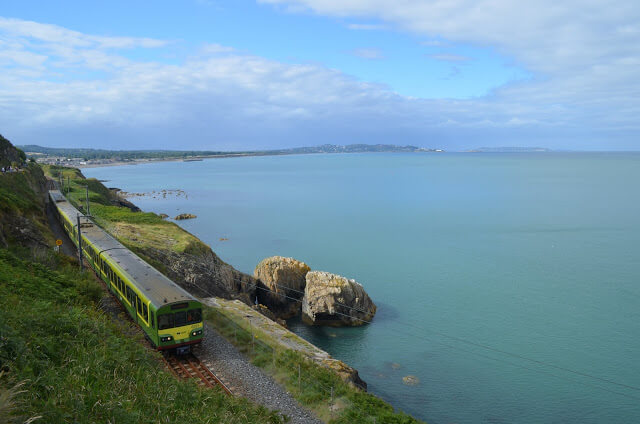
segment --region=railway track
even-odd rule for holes
[[[175,355],[168,352],[163,352],[163,358],[168,368],[176,377],[185,379],[194,378],[198,380],[198,384],[202,386],[209,387],[220,386],[227,394],[232,395],[231,390],[203,363],[194,355],[190,353],[186,355]]]

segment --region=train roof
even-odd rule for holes
[[[50,190],[50,195],[59,209],[67,215],[75,226],[77,217],[81,215],[80,222],[82,235],[91,242],[102,256],[107,256],[128,275],[142,293],[158,308],[172,303],[197,300],[186,291],[135,254],[100,227],[83,215],[57,190]]]

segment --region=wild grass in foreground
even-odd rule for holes
[[[243,400],[226,396],[220,390],[202,389],[191,381],[179,381],[166,372],[157,354],[131,338],[126,329],[114,323],[95,307],[104,292],[89,274],[81,274],[64,259],[49,258],[47,262],[56,269],[21,258],[15,253],[0,248],[0,370],[0,417],[3,422],[23,422],[30,420],[46,423],[93,423],[100,422],[123,423],[160,422],[217,423],[278,423],[284,421],[277,414]]]

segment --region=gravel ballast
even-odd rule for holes
[[[312,423],[323,424],[310,411],[304,408],[282,387],[260,369],[249,362],[249,360],[215,330],[208,325],[205,325],[205,336],[201,345],[195,348],[194,352],[231,390],[236,395],[245,397],[254,402],[273,410],[277,410],[282,414],[290,417],[291,423],[302,424]]]

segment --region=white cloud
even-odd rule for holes
[[[573,116],[579,118],[575,125],[597,126],[605,131],[612,121],[625,123],[626,128],[638,128],[637,113],[640,108],[640,81],[637,77],[640,52],[640,7],[634,2],[591,0],[543,0],[535,2],[507,0],[401,0],[391,2],[381,0],[258,0],[263,3],[291,5],[324,15],[352,19],[373,19],[437,40],[466,43],[493,48],[533,74],[532,80],[499,88],[487,101],[493,104],[500,102],[506,105],[521,102],[527,104],[531,114],[543,116],[551,106],[560,105]],[[441,41],[428,41],[430,47]]]
[[[463,62],[468,61],[471,59],[468,57],[464,56],[455,54],[445,53],[440,53],[442,54],[437,54],[429,55],[430,58],[441,61],[450,62]]]
[[[53,44],[58,44],[70,47],[90,47],[104,49],[120,49],[140,47],[145,48],[158,48],[167,45],[167,41],[148,38],[124,37],[96,36],[83,34],[79,32],[66,29],[55,25],[45,24],[29,21],[0,17],[0,30],[9,36],[17,37]]]
[[[386,26],[385,25],[375,24],[359,24],[353,23],[347,25],[348,30],[349,29],[356,30],[382,30],[386,28]]]
[[[350,51],[349,53],[357,57],[370,60],[376,60],[383,59],[384,55],[380,49],[372,48],[358,48]]]
[[[225,46],[215,43],[207,43],[201,47],[201,52],[204,54],[212,54],[229,53],[235,51],[235,49],[231,47],[227,46]]]
[[[555,78],[506,86],[487,98],[464,100],[406,98],[394,93],[384,86],[362,82],[339,71],[312,64],[287,64],[246,54],[215,44],[204,45],[197,54],[171,64],[147,59],[143,61],[123,56],[119,50],[133,48],[161,48],[170,44],[164,40],[145,41],[140,38],[94,36],[51,25],[0,18],[0,106],[0,127],[4,135],[21,144],[31,143],[119,148],[169,147],[234,149],[319,144],[326,142],[387,142],[393,140],[433,147],[474,147],[491,144],[486,140],[520,139],[524,143],[533,143],[538,137],[575,138],[577,134],[592,137],[588,132],[603,134],[619,131],[628,133],[639,130],[639,104],[623,83],[607,87],[593,83],[593,74],[608,81],[611,66],[637,67],[632,58],[611,56],[611,61],[565,81],[561,87]],[[617,106],[615,115],[601,113],[613,103]],[[592,91],[601,90],[601,96],[584,95],[585,88]],[[626,147],[626,137],[618,146]]]

